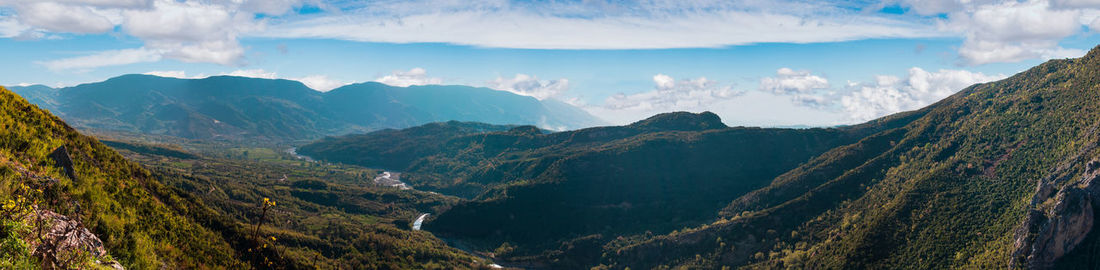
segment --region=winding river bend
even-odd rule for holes
[[[426,213],[422,214],[413,222],[412,229],[415,230],[421,230],[421,227],[424,220],[429,214],[430,213]]]
[[[373,179],[374,183],[378,185],[401,188],[399,189],[403,190],[408,190],[412,188],[405,183],[400,181],[400,173],[384,171]]]

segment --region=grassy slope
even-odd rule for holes
[[[29,104],[10,92],[0,89],[0,186],[0,203],[19,197],[36,199],[38,206],[82,219],[85,226],[102,240],[111,256],[129,268],[238,269],[248,267],[298,269],[322,268],[415,269],[446,269],[485,268],[485,262],[448,246],[427,232],[409,230],[407,223],[418,214],[451,202],[455,199],[422,192],[409,192],[374,187],[368,183],[375,171],[301,162],[276,163],[203,158],[174,148],[127,142],[112,142],[131,157],[143,162],[151,171],[125,159],[115,151],[93,138],[81,135],[54,116]],[[0,231],[0,248],[6,255],[0,266],[25,267],[36,264],[19,232],[35,231],[32,225],[5,216]],[[46,156],[61,144],[71,152],[80,181],[70,181]],[[258,233],[253,233],[264,199],[275,201]],[[57,187],[28,193],[18,186],[42,187],[42,179],[60,179]],[[278,181],[285,174],[290,180]]]
[[[235,258],[236,254],[222,237],[188,218],[180,215],[170,206],[180,204],[183,199],[157,182],[149,172],[123,158],[114,151],[94,139],[80,134],[56,117],[34,106],[7,90],[0,88],[0,160],[3,164],[0,168],[0,200],[14,199],[13,188],[20,184],[37,185],[17,172],[17,167],[29,170],[31,174],[60,180],[55,190],[62,195],[52,196],[57,201],[43,201],[37,206],[82,218],[84,224],[102,240],[112,256],[130,268],[143,269],[173,266],[188,268],[202,268],[241,267]],[[53,166],[47,155],[58,146],[66,146],[72,155],[79,181],[72,181]]]

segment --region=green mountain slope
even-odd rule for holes
[[[385,168],[393,170],[402,170],[410,165],[414,161],[422,157],[439,153],[445,142],[456,137],[472,134],[507,130],[517,127],[505,125],[494,125],[472,122],[449,121],[445,122],[432,123],[404,129],[388,129],[362,134],[349,135],[337,137],[328,137],[298,148],[297,152],[304,155],[317,157],[327,161],[358,165],[374,168]]]
[[[1100,47],[1081,59],[1053,60],[1001,81],[972,86],[942,101],[916,112],[921,117],[903,126],[873,134],[854,144],[835,148],[776,178],[770,185],[742,196],[725,207],[718,222],[661,236],[643,236],[619,240],[605,247],[603,263],[612,268],[628,267],[645,269],[663,266],[717,268],[721,266],[743,266],[751,268],[891,268],[902,266],[925,269],[1027,267],[1041,269],[1051,267],[1096,268],[1097,238],[1091,231],[1098,193],[1092,184],[1100,155],[1097,150],[1100,107]]]
[[[474,121],[498,124],[526,124],[557,128],[577,128],[597,125],[602,123],[594,117],[576,108],[557,101],[543,101],[502,91],[464,86],[425,86],[395,87],[373,82],[349,85],[323,93],[311,89],[297,81],[218,76],[201,79],[181,79],[142,75],[124,75],[100,82],[55,89],[39,85],[13,88],[18,93],[37,105],[49,110],[78,127],[172,136],[195,139],[236,139],[301,140],[388,128],[404,128],[432,122],[453,120]]]
[[[310,152],[310,156],[318,159],[356,162],[368,166],[379,166],[377,160],[399,155],[383,151],[361,151],[365,149],[383,149],[389,140],[409,140],[414,145],[432,145],[427,148],[407,148],[399,162],[387,167],[403,171],[402,179],[415,187],[473,199],[439,214],[424,227],[430,231],[460,240],[483,250],[491,250],[508,242],[511,252],[495,255],[516,260],[553,260],[569,256],[555,251],[562,245],[601,245],[615,237],[649,232],[664,233],[686,226],[694,226],[710,220],[724,205],[740,195],[766,185],[772,178],[833,147],[850,143],[876,131],[904,124],[915,117],[898,117],[858,126],[834,129],[771,129],[726,127],[715,114],[709,113],[683,113],[662,114],[627,126],[594,128],[545,134],[532,127],[519,127],[506,131],[466,134],[457,133],[440,137],[417,136],[419,130],[431,130],[443,124],[430,125],[399,132],[376,133],[323,140],[301,148],[327,150]],[[556,263],[555,267],[580,267],[592,262],[567,258]],[[594,251],[576,249],[568,252],[582,254]],[[419,157],[409,163],[409,156]]]
[[[201,200],[210,210],[196,219],[217,221],[223,234],[251,240],[257,234],[264,239],[260,245],[272,247],[276,251],[271,257],[283,260],[275,265],[279,268],[302,269],[455,269],[486,268],[489,262],[448,246],[428,232],[412,230],[410,225],[420,214],[453,204],[458,199],[430,193],[375,186],[370,183],[376,171],[363,168],[302,162],[263,162],[195,157],[173,157],[155,149],[132,148],[140,152],[126,150],[124,154],[153,169],[161,182]],[[264,223],[257,231],[255,225],[260,215],[257,203],[268,199],[277,203],[264,217]]]
[[[117,261],[130,269],[317,269],[358,268],[381,269],[455,269],[488,268],[487,261],[450,247],[428,232],[411,230],[408,225],[420,213],[453,204],[456,199],[425,192],[408,192],[361,183],[370,180],[374,171],[294,161],[295,165],[205,158],[173,148],[114,141],[109,143],[146,165],[151,171],[131,162],[96,139],[82,135],[46,111],[37,108],[6,89],[0,88],[0,263],[0,268],[68,268],[83,269],[110,266],[99,262]],[[77,240],[54,240],[59,233],[66,236],[86,228],[88,233]],[[55,159],[54,148],[68,149],[64,159]],[[101,242],[104,254],[93,253]]]
[[[149,172],[119,156],[116,152],[92,138],[81,135],[57,118],[27,102],[6,89],[0,88],[0,201],[4,202],[0,237],[4,237],[3,253],[20,257],[21,252],[39,262],[58,254],[40,253],[20,249],[20,243],[33,244],[41,233],[42,225],[34,217],[43,215],[38,210],[55,212],[76,220],[101,240],[109,255],[129,268],[144,269],[171,266],[187,268],[233,268],[245,266],[234,257],[238,255],[221,235],[178,213],[175,207],[186,205],[186,200],[157,182]],[[69,153],[75,178],[69,177],[49,155],[57,148],[64,146]],[[70,266],[89,267],[76,259]]]

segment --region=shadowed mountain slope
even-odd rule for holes
[[[1097,268],[1094,210],[1100,194],[1095,188],[1100,120],[1100,49],[1094,49],[1083,58],[1050,61],[1004,80],[971,86],[946,99],[916,112],[922,116],[906,125],[876,133],[852,144],[835,148],[776,178],[766,187],[742,195],[723,209],[721,218],[714,223],[665,235],[620,239],[605,247],[602,263],[611,268],[677,266],[712,268],[728,265],[755,268],[890,268],[902,265],[923,269],[1024,267],[1042,269],[1058,266],[1068,268]]]
[[[478,247],[491,249],[506,243],[514,248],[513,252],[497,256],[551,256],[560,244],[595,237],[608,241],[617,236],[649,232],[666,233],[678,228],[704,223],[714,217],[722,207],[739,195],[764,186],[774,177],[833,147],[854,142],[871,133],[905,124],[915,117],[899,117],[851,127],[824,129],[774,129],[726,127],[714,113],[677,112],[658,115],[626,126],[600,127],[565,132],[545,133],[533,127],[516,127],[506,131],[464,128],[457,123],[439,123],[398,131],[388,131],[326,139],[301,147],[302,152],[321,160],[338,161],[402,171],[402,179],[417,188],[473,199],[438,215],[425,225],[428,230],[468,242]],[[405,141],[414,148],[395,145],[390,141]],[[457,132],[436,132],[445,126]],[[424,131],[433,134],[443,136],[423,136]],[[561,264],[562,268],[582,265]]]

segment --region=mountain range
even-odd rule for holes
[[[861,125],[820,129],[770,129],[726,127],[712,114],[670,113],[622,127],[602,127],[547,134],[523,126],[506,131],[443,136],[418,148],[408,148],[411,162],[386,165],[404,171],[403,178],[416,188],[460,196],[467,199],[426,221],[425,228],[457,243],[495,254],[498,259],[522,265],[554,268],[639,269],[691,268],[716,269],[728,266],[765,269],[786,268],[851,269],[909,267],[925,269],[970,268],[1097,268],[1100,241],[1094,209],[1100,205],[1100,132],[1100,46],[1079,59],[1052,60],[1003,80],[974,85],[925,108],[884,117]],[[382,145],[368,135],[357,140],[324,140],[305,146],[315,158],[378,167],[371,157]],[[368,157],[348,158],[354,152]]]
[[[99,82],[55,89],[40,85],[10,87],[12,91],[59,116],[76,127],[179,137],[191,139],[218,139],[235,140],[261,138],[272,140],[308,140],[330,135],[338,135],[389,128],[401,128],[448,120],[473,121],[498,124],[529,124],[551,129],[573,129],[604,124],[601,120],[576,107],[551,99],[543,100],[485,88],[437,85],[398,87],[372,82],[347,85],[327,92],[316,91],[297,81],[226,76],[216,76],[200,79],[186,79],[159,77],[150,75],[125,75]]]
[[[0,88],[0,203],[0,230],[0,250],[14,259],[0,261],[0,268],[19,268],[41,263],[57,263],[58,253],[43,253],[41,247],[73,248],[42,237],[44,218],[67,225],[48,229],[76,233],[95,253],[76,253],[86,267],[118,263],[135,269],[174,265],[185,268],[316,268],[318,263],[331,268],[487,268],[499,263],[509,267],[564,269],[772,269],[963,268],[1100,269],[1100,223],[1095,220],[1100,201],[1100,51],[1099,46],[1081,58],[1052,60],[1003,80],[973,85],[929,106],[850,126],[803,129],[728,127],[714,113],[663,113],[631,124],[554,132],[507,118],[499,109],[518,110],[504,105],[469,112],[458,106],[496,99],[469,99],[469,90],[448,97],[446,86],[395,88],[369,82],[322,94],[290,81],[221,77],[191,80],[129,75],[94,84],[58,89],[37,86],[19,90],[38,107]],[[244,148],[254,153],[211,158],[179,148],[109,140],[114,149],[80,133],[39,107],[57,111],[81,126],[195,138],[309,139],[345,132],[371,132],[318,139],[297,149],[318,163],[269,149]],[[446,114],[499,117],[489,123],[451,121],[422,124],[408,119],[431,119],[422,107]],[[543,102],[494,90],[503,102]],[[413,126],[405,129],[387,129],[354,122]],[[411,187],[377,185],[379,178]],[[371,110],[350,112],[365,102]]]
[[[301,166],[205,158],[176,149],[125,142],[109,142],[114,149],[92,137],[83,135],[56,117],[0,86],[0,269],[164,269],[334,269],[338,268],[401,269],[417,268],[458,269],[488,268],[486,261],[451,247],[426,232],[408,230],[407,217],[455,200],[426,192],[402,192],[358,183],[359,179],[372,176],[374,170],[308,163]]]

